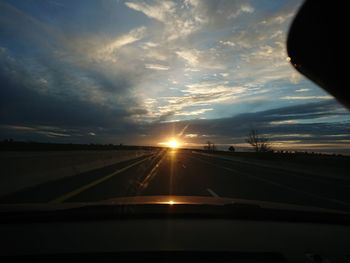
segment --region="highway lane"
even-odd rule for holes
[[[310,176],[284,170],[262,167],[258,165],[237,162],[205,155],[190,151],[178,150],[165,150],[158,153],[76,176],[63,179],[21,191],[11,195],[0,198],[0,203],[8,203],[49,202],[53,203],[66,202],[80,202],[99,201],[117,197],[140,195],[185,195],[214,196],[278,202],[338,209],[350,210],[350,181],[343,181],[336,179]]]
[[[34,187],[26,188],[18,192],[0,197],[0,203],[47,203],[55,200],[82,187],[97,181],[115,172],[123,169],[128,166],[141,160],[145,160],[145,162],[139,164],[139,165],[132,167],[118,175],[121,180],[120,187],[123,191],[128,182],[131,182],[134,174],[143,174],[149,166],[154,164],[152,160],[156,155],[149,155],[151,156],[142,157],[131,160],[118,163],[114,165],[108,166],[101,169],[94,170],[74,176],[69,176],[58,180],[54,180]]]

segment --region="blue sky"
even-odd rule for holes
[[[288,61],[285,42],[289,26],[302,1],[212,1],[208,0],[158,1],[120,1],[114,0],[92,1],[77,1],[41,0],[11,1],[0,1],[0,78],[1,82],[0,107],[0,137],[7,138],[58,142],[115,143],[156,145],[171,137],[177,137],[185,146],[198,147],[210,139],[223,149],[232,144],[244,149],[244,136],[253,128],[270,137],[275,148],[323,151],[350,152],[350,114],[328,94],[295,71]]]

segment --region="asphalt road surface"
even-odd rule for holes
[[[0,203],[51,203],[100,201],[118,197],[141,195],[172,195],[225,197],[286,203],[345,210],[350,211],[350,180],[318,176],[288,171],[288,168],[283,169],[263,166],[253,163],[245,163],[202,154],[198,152],[183,150],[164,150],[159,152],[78,175],[69,177],[32,187],[0,198]]]

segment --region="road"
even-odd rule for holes
[[[281,169],[270,167],[265,167],[251,163],[223,159],[218,156],[211,156],[188,150],[164,150],[153,154],[78,175],[65,178],[22,190],[13,194],[1,197],[0,203],[51,203],[99,201],[124,196],[147,195],[189,195],[238,198],[243,199],[269,201],[345,210],[350,211],[350,180],[330,178],[293,172],[286,169]]]

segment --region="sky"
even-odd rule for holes
[[[295,0],[216,1],[208,0],[157,1],[80,0],[72,1],[50,0],[0,1],[0,139],[12,138],[16,140],[71,143],[103,143],[143,145],[160,145],[171,138],[178,139],[183,147],[200,147],[209,140],[213,142],[221,149],[227,149],[229,145],[235,145],[238,150],[246,150],[245,138],[251,129],[255,129],[269,138],[275,149],[333,152],[350,154],[350,113],[327,93],[300,74],[290,65],[286,49],[286,41],[289,25],[303,1]]]

